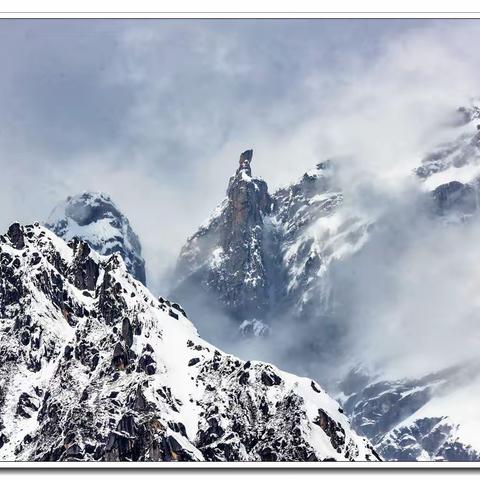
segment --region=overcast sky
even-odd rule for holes
[[[13,221],[29,222],[46,219],[54,205],[68,195],[85,190],[102,190],[109,194],[129,218],[144,247],[149,279],[154,289],[162,287],[161,279],[185,240],[223,198],[229,177],[235,171],[241,150],[254,148],[254,172],[266,179],[272,188],[295,179],[311,166],[331,155],[357,154],[362,174],[388,177],[397,169],[406,170],[418,163],[418,146],[434,142],[441,115],[470,95],[480,94],[478,47],[480,34],[478,21],[325,20],[100,20],[1,20],[0,25],[0,226],[3,231]]]

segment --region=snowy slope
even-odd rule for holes
[[[129,272],[138,280],[145,284],[145,264],[142,254],[141,244],[138,237],[132,229],[128,220],[107,194],[99,192],[83,192],[83,193],[69,197],[54,208],[45,225],[60,237],[67,241],[77,237],[87,242],[96,251],[102,255],[109,255],[115,252],[119,252],[126,264]]]
[[[472,101],[471,106],[459,108],[457,113],[461,115],[461,121],[451,129],[450,135],[454,138],[446,142],[424,157],[420,165],[415,171],[416,176],[420,179],[422,188],[425,192],[433,196],[435,213],[442,217],[448,222],[461,222],[467,220],[477,213],[479,208],[480,162],[480,101]]]
[[[404,420],[385,436],[378,447],[388,456],[392,456],[397,459],[424,461],[480,461],[480,443],[478,434],[480,426],[480,416],[478,412],[478,396],[480,392],[480,384],[477,379],[473,382],[468,382],[444,393],[435,395],[422,407]]]
[[[294,314],[299,315],[305,310],[315,310],[318,316],[331,314],[334,308],[334,294],[329,272],[332,264],[354,255],[368,239],[368,229],[372,221],[362,217],[345,207],[343,195],[335,181],[335,166],[330,160],[319,164],[307,172],[299,179],[288,186],[280,189],[273,194],[274,204],[271,220],[277,231],[276,235],[279,240],[279,250],[284,273],[286,291],[281,294],[286,295]]]
[[[356,384],[354,373],[343,385],[344,391],[343,407],[351,419],[353,428],[359,433],[368,437],[385,460],[408,461],[480,461],[480,445],[478,434],[480,423],[476,400],[480,387],[478,375],[478,362],[474,361],[467,364],[447,369],[415,379],[364,378],[365,385]],[[357,376],[361,375],[362,369],[358,367],[355,372]]]
[[[285,373],[268,364],[242,360],[222,352],[200,338],[180,306],[162,298],[157,299],[127,272],[125,264],[119,255],[101,256],[90,250],[87,243],[75,239],[67,244],[53,233],[37,224],[23,227],[15,223],[0,240],[0,460],[213,460],[376,460],[376,455],[367,441],[355,434],[336,403],[314,381]]]

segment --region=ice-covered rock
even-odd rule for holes
[[[128,219],[119,209],[107,194],[99,192],[86,192],[69,197],[54,208],[47,221],[45,226],[67,241],[77,237],[87,242],[94,250],[102,255],[109,255],[116,252],[120,254],[126,263],[128,271],[139,281],[146,285],[145,265],[140,242],[136,234],[131,227]]]

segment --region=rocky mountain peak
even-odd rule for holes
[[[227,190],[227,196],[229,200],[229,207],[226,212],[226,219],[229,225],[232,229],[233,235],[226,231],[223,237],[223,244],[224,248],[236,248],[238,242],[248,241],[247,237],[251,230],[263,223],[263,217],[271,208],[272,202],[268,190],[268,186],[263,180],[251,177],[251,163],[253,156],[253,150],[247,150],[241,154],[239,167],[235,175],[230,179],[229,186]]]
[[[264,219],[272,209],[273,204],[266,182],[252,176],[251,165],[254,150],[246,150],[240,156],[238,169],[230,179],[225,198],[213,214],[188,241],[182,249],[177,266],[177,277],[179,281],[179,288],[173,294],[179,298],[183,298],[190,287],[201,290],[220,302],[225,311],[241,323],[245,320],[262,319],[268,304],[269,289],[266,260],[264,256]]]
[[[253,149],[251,149],[244,151],[240,156],[239,163],[239,167],[237,171],[237,174],[242,171],[243,171],[249,176],[251,176],[251,167],[250,165],[253,158]]]
[[[102,255],[109,255],[113,253],[119,253],[124,260],[130,273],[138,280],[146,284],[145,264],[142,254],[142,248],[138,237],[132,228],[129,221],[109,196],[102,192],[83,192],[83,193],[67,197],[65,201],[61,202],[55,207],[45,225],[63,239],[69,241],[77,237],[87,242],[91,248]]]
[[[227,196],[208,221],[188,240],[181,253],[178,273],[179,283],[194,289],[199,286],[213,296],[239,324],[241,332],[247,326],[255,325],[254,332],[265,332],[270,319],[285,309],[309,299],[323,296],[313,291],[317,279],[329,260],[318,243],[315,232],[308,230],[316,221],[325,224],[325,235],[318,235],[329,243],[328,217],[335,214],[343,199],[342,194],[332,186],[333,166],[330,161],[321,162],[308,171],[297,181],[270,194],[266,182],[252,176],[251,164],[254,151],[250,149],[241,154],[237,171],[230,179],[227,191]],[[347,234],[358,225],[350,221],[350,227],[345,227],[342,231]],[[333,258],[338,255],[334,249],[329,255]],[[178,291],[178,298],[182,300],[183,295]]]

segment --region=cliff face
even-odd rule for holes
[[[200,286],[204,291],[214,295],[227,312],[240,322],[247,318],[263,318],[269,306],[269,278],[264,245],[264,220],[271,210],[272,204],[266,183],[262,180],[253,178],[251,173],[252,149],[241,153],[238,170],[229,180],[226,198],[207,222],[190,238],[182,249],[177,267],[177,278],[181,278],[180,292]]]
[[[265,181],[252,178],[250,164],[253,154],[253,150],[248,150],[240,156],[240,163],[235,175],[230,180],[227,191],[228,204],[224,212],[223,225],[220,234],[218,255],[226,276],[225,281],[215,283],[213,277],[210,281],[219,292],[224,302],[229,304],[230,309],[235,317],[262,315],[267,305],[265,300],[268,296],[268,279],[264,257],[263,240],[264,217],[271,208],[271,201]]]

